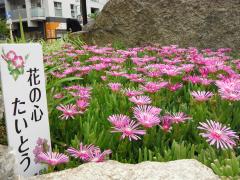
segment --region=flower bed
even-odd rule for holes
[[[193,158],[198,160],[213,169],[215,173],[221,176],[229,176],[236,177],[240,175],[240,152],[238,148],[239,139],[238,134],[240,125],[240,78],[239,74],[240,63],[230,49],[224,48],[214,51],[210,49],[200,50],[191,47],[183,49],[173,45],[164,47],[150,46],[125,49],[117,49],[110,47],[83,46],[82,49],[77,49],[66,43],[61,50],[45,55],[44,60],[46,65],[47,81],[47,91],[50,117],[50,123],[53,153],[48,152],[47,143],[40,139],[36,147],[36,162],[51,164],[49,171],[58,170],[76,166],[85,162],[101,162],[108,158],[122,162],[136,163],[148,160],[153,161],[164,161]]]

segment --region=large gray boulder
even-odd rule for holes
[[[212,170],[199,162],[195,160],[178,160],[176,161],[166,162],[162,163],[158,162],[144,162],[136,165],[132,164],[125,164],[114,161],[109,161],[101,163],[90,163],[84,164],[76,168],[63,171],[35,177],[29,178],[29,180],[58,180],[62,179],[67,180],[218,180],[219,178],[214,174]]]
[[[16,178],[16,176],[14,174],[15,161],[15,157],[13,151],[12,151],[6,146],[4,146],[0,144],[0,180],[11,180]]]
[[[94,25],[88,28],[90,41],[102,45],[116,41],[120,41],[124,43],[128,46],[133,46],[151,43],[160,43],[161,45],[178,44],[183,47],[192,46],[202,48],[209,47],[216,48],[225,47],[240,48],[240,0],[110,0],[105,6],[99,16],[98,16]]]

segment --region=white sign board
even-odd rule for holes
[[[45,166],[35,162],[35,159],[37,140],[39,145],[39,138],[44,139],[50,146],[50,133],[49,128],[47,104],[44,73],[43,56],[41,45],[37,44],[0,44],[0,58],[1,74],[2,88],[4,103],[6,123],[7,127],[8,141],[9,146],[14,149],[16,161],[16,173],[20,175],[27,176],[38,174]]]

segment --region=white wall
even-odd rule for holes
[[[76,3],[76,0],[44,0],[48,3],[45,3],[45,7],[47,12],[46,11],[47,16],[51,17],[55,17],[54,1],[55,2],[61,2],[62,4],[62,17],[67,18],[71,18],[71,11],[70,4],[73,4],[78,5],[78,3]]]
[[[97,8],[101,11],[104,6],[108,0],[87,0],[87,14],[91,14],[91,8]],[[99,2],[94,2],[97,1]]]
[[[55,17],[54,1],[55,2],[61,2],[62,4],[62,17],[65,18],[72,18],[71,13],[71,9],[70,4],[75,4],[77,7],[77,11],[76,15],[80,15],[80,0],[42,0],[43,6],[44,9],[45,7],[45,13],[46,17]],[[103,7],[108,1],[109,0],[87,0],[87,14],[90,14],[91,12],[91,8],[97,8],[101,11]],[[24,4],[28,5],[27,8],[28,9],[30,8],[30,4],[31,0],[10,0],[12,1],[5,0],[5,2],[6,10],[8,11],[11,9],[17,9],[18,4]],[[96,1],[98,2],[95,2]],[[30,16],[29,17],[30,19]]]
[[[47,16],[51,17],[55,17],[54,2],[61,2],[62,4],[62,17],[67,18],[71,18],[71,11],[70,4],[75,4],[77,6],[78,12],[77,10],[77,15],[81,14],[80,13],[80,1],[78,0],[43,0],[44,4],[45,4],[46,14]],[[99,2],[94,2],[94,0],[87,0],[87,14],[90,14],[91,12],[91,8],[97,8],[101,10],[108,0],[96,0]]]

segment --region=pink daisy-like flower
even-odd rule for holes
[[[60,153],[54,152],[49,152],[45,153],[43,152],[39,154],[38,157],[41,163],[44,163],[49,165],[54,166],[65,163],[67,163],[69,160],[68,156],[65,155]]]
[[[141,106],[133,107],[134,115],[136,115],[142,112],[145,112],[150,113],[155,115],[159,115],[162,109],[161,109],[157,107],[146,105]]]
[[[134,90],[128,89],[124,89],[126,90],[123,90],[124,95],[128,96],[129,97],[142,95],[144,93],[141,91]]]
[[[175,91],[183,87],[183,84],[181,83],[177,83],[175,84],[168,84],[168,86],[167,86],[170,91]]]
[[[107,77],[105,76],[101,76],[101,79],[104,81],[108,80],[107,79]]]
[[[228,79],[220,81],[216,81],[216,85],[217,85],[219,89],[218,91],[221,97],[224,99],[232,101],[239,101],[240,99],[240,79],[236,79],[232,78],[233,79]]]
[[[167,116],[163,116],[161,119],[161,125],[160,126],[164,132],[168,132],[172,129],[171,124],[172,126],[172,121],[170,117],[168,116],[170,115],[165,115]]]
[[[138,121],[138,122],[146,128],[150,128],[154,126],[159,124],[160,123],[160,119],[157,115],[150,113],[146,111],[139,111],[137,114],[136,112],[134,116]]]
[[[80,99],[76,101],[76,104],[78,108],[82,111],[85,111],[89,105],[88,101],[84,99]]]
[[[174,113],[171,115],[170,113],[169,118],[173,123],[181,123],[186,121],[187,120],[191,119],[192,118],[186,115],[186,114],[182,112],[177,112],[179,113]]]
[[[112,151],[110,150],[105,150],[104,152],[98,151],[92,151],[90,154],[90,158],[86,161],[91,162],[103,162],[105,160],[106,156],[112,153]]]
[[[113,115],[108,117],[108,121],[112,123],[113,125],[114,126],[120,128],[129,124],[131,120],[130,119],[128,116],[121,114],[116,114],[118,115]]]
[[[142,85],[142,89],[147,92],[152,93],[154,93],[160,90],[161,86],[160,87],[159,83],[153,82],[147,82],[143,87]]]
[[[80,149],[76,149],[72,147],[68,148],[67,151],[69,154],[75,158],[78,158],[85,161],[89,159],[91,156],[91,152],[94,151],[100,151],[100,149],[91,144],[89,145],[83,145],[83,143],[80,143],[79,148]]]
[[[194,98],[196,100],[201,102],[209,100],[213,95],[213,93],[208,91],[195,91],[191,92],[191,94]]]
[[[115,92],[120,91],[122,85],[120,84],[122,83],[109,83],[108,85],[111,89],[111,90]]]
[[[40,161],[40,160],[38,156],[40,154],[43,152],[48,152],[50,147],[48,144],[46,139],[38,138],[37,140],[37,144],[33,150],[33,153],[35,157],[34,159],[35,163],[41,162]]]
[[[60,106],[56,106],[58,107],[56,108],[64,113],[60,116],[58,116],[62,119],[66,119],[66,121],[69,117],[70,118],[74,119],[74,116],[80,113],[82,113],[77,110],[77,106],[72,104],[66,105],[65,106],[61,104]]]
[[[135,121],[131,120],[128,124],[121,127],[113,127],[114,130],[110,131],[113,133],[119,132],[122,133],[121,139],[123,139],[127,137],[128,137],[131,142],[132,138],[134,140],[142,139],[137,135],[142,135],[146,134],[146,131],[144,130],[140,130],[139,127],[140,124],[135,122]]]
[[[151,104],[151,102],[152,102],[150,97],[148,96],[132,96],[134,97],[130,97],[129,100],[137,105],[144,105]]]
[[[201,136],[207,139],[207,142],[209,142],[211,146],[212,145],[216,144],[217,148],[228,149],[228,148],[232,149],[236,144],[235,140],[239,139],[240,138],[236,135],[237,133],[233,131],[228,127],[218,122],[213,121],[211,120],[207,120],[207,122],[201,122],[199,127],[197,128],[204,131],[203,133],[200,133]]]

